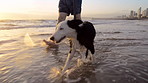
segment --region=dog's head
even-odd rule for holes
[[[76,37],[77,33],[76,34],[76,29],[74,29],[78,27],[77,26],[81,23],[77,21],[79,20],[72,20],[70,21],[63,21],[59,23],[56,27],[56,31],[52,36],[50,39],[53,41],[55,41],[57,43],[61,42],[63,39],[67,38],[71,38]],[[82,24],[82,21],[81,22]]]

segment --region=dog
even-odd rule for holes
[[[51,40],[57,43],[60,43],[63,39],[68,38],[69,38],[71,42],[70,46],[70,50],[68,54],[68,56],[63,69],[62,72],[63,73],[68,69],[70,62],[73,57],[75,53],[75,52],[79,52],[81,55],[81,58],[84,57],[82,58],[86,57],[86,59],[89,54],[91,58],[90,58],[93,63],[95,59],[93,55],[95,53],[94,44],[94,40],[96,35],[96,31],[92,23],[88,22],[89,21],[84,21],[84,22],[80,20],[66,20],[61,22],[56,26],[56,30],[54,34],[50,37],[50,41]],[[85,55],[83,55],[82,56],[80,48],[81,50],[82,48],[86,50],[83,51],[85,51]]]

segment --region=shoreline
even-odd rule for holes
[[[148,17],[139,19],[137,18],[100,18],[86,17],[82,17],[83,20],[89,19],[94,20],[148,20]],[[31,20],[37,21],[35,20],[41,21],[50,20],[57,21],[57,19],[0,19],[0,22],[5,22],[9,21],[7,22],[12,21],[20,21],[24,20],[33,21]],[[68,19],[67,18],[67,20],[68,20]]]
[[[134,18],[92,18],[92,20],[148,20],[148,18],[140,18],[142,19]]]

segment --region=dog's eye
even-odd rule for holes
[[[63,30],[65,28],[60,28],[60,30]]]

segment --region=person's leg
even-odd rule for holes
[[[57,24],[65,20],[67,15],[69,14],[63,12],[59,12],[59,15]]]
[[[76,14],[76,20],[81,20],[81,14]]]
[[[73,2],[73,6],[69,6],[71,7],[71,11],[70,9],[72,15],[75,15],[74,19],[79,20],[81,20],[81,10],[82,0],[72,0]]]

